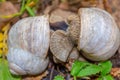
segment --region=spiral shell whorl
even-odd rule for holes
[[[86,53],[82,54],[89,59],[92,60],[97,61],[109,59],[110,57],[114,55],[120,44],[120,32],[114,20],[111,16],[110,14],[103,10],[96,8],[82,8],[79,10],[81,14],[81,29],[79,39],[80,43],[78,45],[79,51],[80,49],[82,50]]]
[[[29,74],[33,75],[43,72],[47,66],[47,65],[49,61],[49,59],[47,57],[47,52],[49,47],[50,35],[50,30],[48,21],[46,17],[44,16],[41,16],[37,17],[33,17],[25,18],[17,22],[11,29],[9,33],[8,43],[9,49],[7,57],[8,59],[9,64],[13,64],[19,67],[16,67],[14,66],[16,68],[20,68],[26,72],[22,74],[20,73],[20,75]],[[12,71],[17,69],[13,69],[13,66],[11,66],[10,66],[12,72],[17,72],[19,75],[19,72],[16,71]]]
[[[9,49],[8,60],[10,63],[11,64],[12,63],[12,65],[9,66],[11,67],[9,68],[18,74],[21,75],[29,74],[32,75],[38,74],[44,71],[46,68],[49,61],[47,57],[47,59],[42,59],[38,56],[35,56],[35,55],[23,50],[24,49],[15,48],[11,48]],[[19,71],[22,70],[24,71]],[[12,59],[11,57],[12,55]],[[14,65],[16,66],[13,66]]]

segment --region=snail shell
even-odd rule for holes
[[[33,17],[25,18],[19,21],[15,24],[14,24],[9,33],[8,43],[9,49],[7,57],[9,64],[10,70],[13,74],[22,75],[30,74],[31,75],[35,75],[43,72],[46,68],[48,64],[49,60],[47,56],[48,48],[49,48],[50,36],[50,30],[48,20],[46,16],[36,16],[38,17]]]
[[[116,24],[114,20],[110,14],[103,10],[96,8],[80,8],[77,16],[79,17],[77,19],[73,18],[68,18],[69,26],[70,26],[68,30],[69,35],[72,41],[76,41],[73,43],[77,44],[79,50],[81,50],[85,53],[82,54],[87,58],[91,60],[96,61],[106,60],[110,58],[110,57],[114,55],[120,44],[120,32],[117,25]],[[79,26],[77,25],[80,24]]]
[[[118,52],[120,55],[120,48],[119,46]]]

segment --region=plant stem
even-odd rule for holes
[[[74,76],[74,80],[76,80],[76,76]]]

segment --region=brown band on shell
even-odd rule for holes
[[[68,38],[65,32],[66,31],[58,30],[56,31],[55,31],[51,37],[50,44],[50,49],[53,55],[59,60],[63,62],[67,62],[66,61],[73,47],[73,44],[72,43]]]

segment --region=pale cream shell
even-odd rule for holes
[[[83,55],[87,58],[91,60],[96,61],[106,60],[110,58],[110,57],[114,55],[120,44],[120,32],[114,20],[110,14],[103,10],[96,8],[82,8],[78,11],[80,12],[81,28],[80,34],[79,36],[78,49],[84,51],[84,54]]]
[[[47,57],[48,47],[49,49],[50,35],[50,31],[48,19],[46,16],[36,16],[38,17],[33,17],[25,18],[19,21],[15,24],[14,24],[9,33],[8,43],[9,49],[7,57],[8,61],[10,65],[11,72],[13,72],[13,74],[17,74],[22,75],[29,74],[33,75],[41,73],[45,70],[48,64],[49,60]],[[22,72],[18,71],[20,70],[24,70]]]

